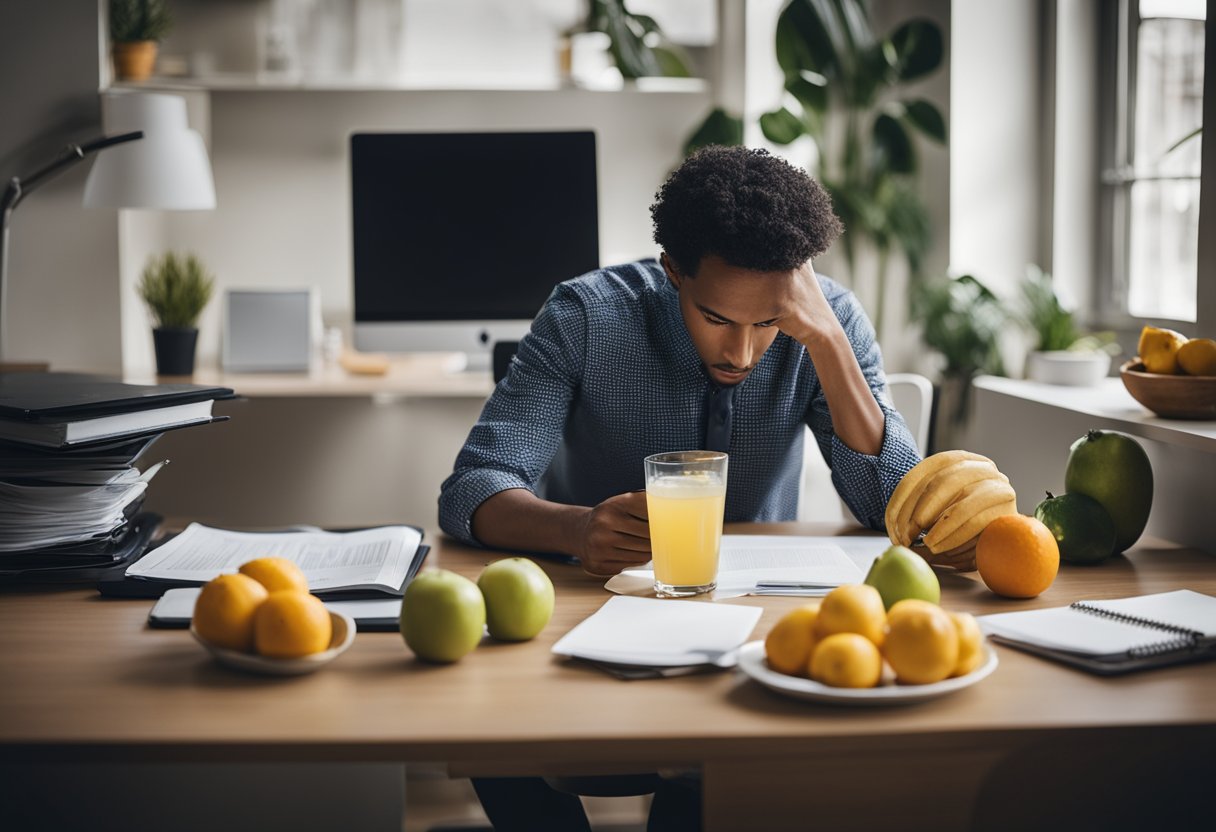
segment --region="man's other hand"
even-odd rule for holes
[[[587,517],[583,535],[583,544],[580,556],[583,569],[591,575],[600,576],[614,575],[627,568],[642,565],[650,560],[651,552],[646,495],[644,491],[637,491],[611,497],[592,508]]]

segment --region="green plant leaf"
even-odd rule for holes
[[[775,143],[783,145],[789,144],[806,133],[803,122],[786,108],[781,109],[761,115],[759,121],[761,129],[766,138]]]
[[[597,23],[610,38],[609,51],[624,78],[630,79],[661,75],[661,70],[652,50],[643,41],[645,32],[632,15],[627,12],[621,0],[602,0],[599,6],[601,11]]]
[[[946,125],[943,117],[935,105],[924,99],[916,99],[904,102],[904,121],[917,129],[926,136],[942,144],[946,143]]]
[[[741,118],[727,113],[723,108],[719,107],[714,109],[694,131],[686,141],[684,148],[685,156],[689,155],[702,147],[713,145],[740,145],[743,141],[743,124]]]
[[[803,75],[787,80],[785,89],[797,99],[804,109],[813,111],[821,114],[827,112],[829,105],[829,96],[828,89],[825,83],[816,83]]]
[[[668,43],[664,43],[650,48],[658,64],[660,75],[667,77],[676,77],[685,78],[692,77],[691,70],[687,61],[681,50]]]
[[[905,82],[928,75],[940,66],[943,58],[943,39],[941,31],[937,24],[925,19],[915,19],[900,25],[891,35],[889,39],[893,47],[896,58],[895,67],[899,78]]]
[[[919,283],[913,296],[912,318],[922,324],[922,337],[926,345],[943,355],[946,360],[945,375],[967,377],[980,373],[1003,375],[1004,369],[999,347],[1000,335],[1008,319],[1008,314],[999,299],[985,286],[969,274],[955,279],[941,279]]]
[[[214,280],[197,257],[192,254],[182,257],[169,251],[162,257],[150,257],[137,286],[137,292],[147,305],[154,320],[154,325],[159,328],[194,328],[203,309],[211,298],[214,287]]]
[[[872,132],[875,148],[873,169],[879,176],[884,171],[899,173],[913,173],[916,169],[916,157],[910,138],[900,121],[886,113],[882,113],[875,120]]]
[[[814,0],[791,0],[778,17],[776,33],[776,55],[780,66],[787,77],[794,77],[806,69],[828,77],[836,74],[841,62],[839,52],[839,36],[830,25],[835,23],[835,16],[828,3]],[[825,11],[829,14],[825,20]]]

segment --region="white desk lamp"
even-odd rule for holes
[[[68,146],[59,158],[25,178],[13,177],[0,199],[0,363],[6,358],[4,317],[7,280],[8,232],[11,214],[24,197],[46,181],[91,154],[105,150],[98,155],[86,183],[83,202],[86,207],[138,208],[168,210],[213,210],[216,200],[210,165],[201,135],[188,127],[185,100],[179,96],[130,92],[110,95],[107,121],[118,134]]]

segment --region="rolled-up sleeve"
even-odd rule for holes
[[[581,381],[587,326],[584,306],[574,290],[563,284],[554,290],[519,345],[508,372],[491,395],[456,460],[454,470],[441,487],[439,499],[439,518],[441,529],[464,542],[477,543],[472,531],[472,517],[479,506],[488,498],[506,489],[523,488],[533,492],[559,447],[570,407]]]
[[[900,480],[921,459],[916,444],[903,418],[888,402],[881,353],[873,328],[860,304],[851,293],[844,293],[830,299],[853,350],[867,383],[884,414],[884,434],[879,453],[875,455],[861,453],[845,445],[836,434],[825,396],[820,386],[812,400],[807,422],[831,470],[832,481],[839,495],[860,523],[874,530],[883,531],[886,505]]]

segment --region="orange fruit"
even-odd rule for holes
[[[254,644],[257,654],[273,658],[295,658],[323,651],[329,647],[332,637],[332,623],[329,612],[320,599],[313,595],[293,590],[281,590],[270,594],[257,611],[254,622]]]
[[[252,578],[242,574],[223,574],[206,583],[202,588],[196,601],[193,616],[193,626],[198,635],[211,644],[230,649],[248,652],[253,647],[254,619],[255,612],[268,596],[266,588]]]
[[[770,630],[765,639],[765,652],[769,665],[778,672],[790,675],[802,676],[806,674],[814,642],[814,625],[819,609],[819,602],[799,606],[785,614]]]
[[[967,613],[947,612],[955,626],[959,640],[958,658],[951,676],[962,676],[974,671],[982,662],[984,657],[983,644],[984,637],[974,617]]]
[[[880,680],[882,668],[882,656],[874,643],[864,636],[854,633],[838,633],[828,636],[815,646],[809,665],[809,674],[812,679],[833,687],[867,688],[876,686]]]
[[[944,680],[952,674],[958,664],[959,650],[958,630],[949,615],[937,605],[918,599],[906,599],[896,603],[889,612],[887,637],[881,653],[895,672],[897,681],[908,684],[928,684]]]
[[[976,547],[976,562],[980,577],[994,593],[1011,598],[1031,598],[1039,595],[1051,585],[1058,571],[1060,558],[1058,544],[1052,532],[1036,518],[1018,514],[1000,516],[992,521],[979,536]]]
[[[239,572],[249,576],[258,581],[270,592],[286,589],[292,589],[308,593],[307,580],[299,566],[293,561],[278,557],[264,557],[249,561],[240,566]]]
[[[823,599],[815,624],[815,637],[820,640],[835,633],[850,632],[864,636],[876,645],[882,646],[886,621],[886,611],[880,594],[876,588],[864,584],[840,586],[834,589]]]

